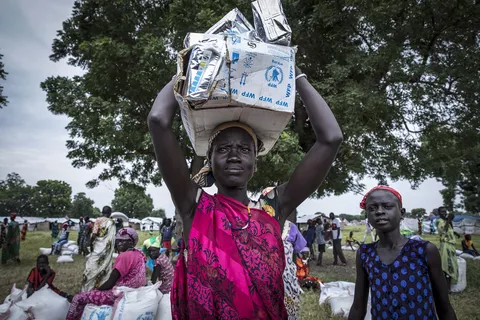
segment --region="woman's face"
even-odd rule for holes
[[[152,247],[152,246],[147,249],[148,254],[151,259],[156,260],[160,255],[160,248]]]
[[[236,187],[244,187],[253,175],[256,163],[255,149],[253,138],[244,130],[240,128],[228,128],[220,133],[214,140],[212,145],[211,162],[213,174],[217,183],[227,188]]]
[[[116,242],[116,246],[119,252],[124,252],[134,247],[133,241],[130,239],[127,240],[123,239],[117,239]]]

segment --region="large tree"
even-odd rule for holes
[[[71,199],[72,189],[70,185],[64,181],[54,180],[39,180],[34,188],[34,193],[32,201],[35,212],[35,216],[46,217],[59,217],[67,215],[70,211],[71,205]]]
[[[78,218],[82,216],[85,217],[85,216],[92,217],[94,216],[94,202],[92,199],[88,198],[84,192],[80,192],[75,195],[73,199],[72,204],[70,211],[70,216],[76,218]]]
[[[8,102],[7,98],[8,97],[3,94],[3,89],[4,89],[3,85],[0,85],[0,109],[6,106]],[[5,81],[6,79],[6,75],[9,73],[4,70],[4,64],[2,61],[3,56],[4,55],[0,54],[0,82],[1,80]]]
[[[114,211],[118,211],[125,214],[131,218],[139,218],[141,219],[150,215],[154,207],[153,204],[153,200],[150,195],[145,193],[145,188],[135,185],[126,183],[122,183],[120,187],[116,189],[114,194],[114,198],[112,202],[112,207]]]
[[[160,209],[155,209],[151,212],[151,216],[154,217],[166,218],[166,213],[164,209],[162,208],[158,208]]]
[[[33,189],[23,180],[19,174],[13,172],[7,175],[6,179],[0,181],[0,215],[7,216],[12,212],[16,212],[21,216],[35,216],[37,212],[32,207],[32,203]]]
[[[478,91],[480,7],[469,1],[365,1],[351,0],[337,1],[287,0],[282,2],[293,32],[294,43],[298,45],[297,62],[332,108],[344,132],[345,141],[325,182],[315,195],[336,194],[362,190],[360,179],[367,175],[381,181],[407,179],[415,185],[429,175],[456,185],[465,171],[463,165],[450,175],[439,173],[439,168],[461,154],[457,149],[447,160],[440,154],[431,155],[439,138],[450,134],[454,143],[462,136],[469,136],[463,125],[474,129],[478,118]],[[203,32],[233,7],[237,7],[251,20],[250,1],[150,0],[84,0],[75,2],[72,16],[66,20],[53,43],[52,61],[68,58],[68,64],[85,69],[85,74],[73,78],[51,77],[42,83],[51,112],[69,116],[68,128],[71,138],[67,143],[73,166],[92,168],[105,162],[107,168],[89,186],[113,177],[142,184],[150,182],[161,184],[161,177],[155,167],[155,160],[145,120],[156,94],[170,79],[175,70],[174,50],[182,49],[182,40],[187,32]],[[260,160],[257,174],[249,186],[254,191],[285,181],[302,156],[313,143],[313,133],[304,108],[300,102],[296,105],[294,118],[271,153]],[[175,127],[181,144],[194,172],[201,166],[202,160],[194,155],[178,116]],[[470,131],[470,143],[463,143],[467,151],[478,146],[478,131]]]

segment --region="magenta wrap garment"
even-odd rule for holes
[[[284,319],[288,317],[284,303],[284,295],[283,272],[285,268],[285,258],[280,226],[277,220],[261,209],[250,208],[251,218],[247,228],[243,230],[232,230],[246,226],[248,219],[248,207],[237,201],[221,195],[212,196],[202,191],[195,214],[189,239],[186,257],[182,253],[176,267],[171,297],[173,319]]]

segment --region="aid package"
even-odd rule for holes
[[[238,121],[248,124],[262,141],[264,146],[259,155],[265,154],[272,148],[291,118],[294,110],[295,96],[295,48],[264,42],[258,33],[238,10],[234,9],[204,34],[192,33],[188,34],[184,42],[186,48],[178,54],[177,65],[177,72],[174,89],[175,96],[180,105],[182,120],[187,133],[197,154],[202,156],[206,154],[209,138],[216,127],[224,122]],[[275,43],[289,43],[290,34],[282,34],[287,39],[280,40],[276,31]],[[268,1],[278,5],[277,1]],[[256,26],[261,24],[256,21]],[[264,37],[267,42],[269,37]]]

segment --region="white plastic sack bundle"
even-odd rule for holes
[[[473,260],[478,261],[480,260],[480,256],[478,256],[473,259]]]
[[[0,305],[0,320],[3,320],[7,319],[10,314],[10,309],[11,303],[5,303]]]
[[[50,255],[51,253],[51,248],[39,248],[40,254],[46,255]]]
[[[26,286],[22,289],[20,289],[16,288],[16,284],[13,284],[13,285],[10,291],[10,294],[5,298],[4,303],[15,303],[19,301],[23,300],[27,298],[27,294],[26,292],[27,286]]]
[[[65,263],[74,262],[73,257],[70,255],[61,255],[63,256],[59,256],[57,260],[57,263]]]
[[[15,305],[23,310],[27,311],[33,315],[35,319],[61,320],[65,320],[70,304],[67,300],[45,286],[31,295],[28,299],[20,301]]]
[[[353,304],[354,296],[350,296],[342,297],[344,296],[340,297],[333,297],[328,299],[328,303],[330,306],[332,311],[332,315],[336,316],[347,317],[351,308],[352,304]]]
[[[72,240],[69,240],[67,243],[67,247],[69,245],[76,244],[76,241]]]
[[[19,307],[14,304],[12,304],[8,309],[7,313],[5,313],[6,317],[2,318],[3,317],[1,313],[0,314],[0,320],[30,320],[31,318],[28,313],[23,310]]]
[[[335,297],[346,297],[354,295],[355,285],[354,283],[341,281],[333,282],[322,284],[324,283],[320,283],[321,288],[321,292],[319,302],[320,305],[328,301],[327,299]]]
[[[105,305],[99,306],[91,304],[88,304],[85,308],[81,318],[81,320],[111,320],[113,315],[113,307],[111,306]]]
[[[462,253],[459,257],[463,258],[464,259],[474,259],[475,257],[471,255],[466,253]]]
[[[464,252],[460,250],[454,250],[456,251],[456,255],[459,256]]]
[[[61,251],[61,255],[72,255],[73,253],[73,251],[69,250],[71,249],[65,248],[67,249],[63,248]]]
[[[161,283],[158,283],[152,286],[148,286],[135,289],[124,287],[119,287],[114,289],[114,295],[122,296],[120,300],[117,300],[114,312],[113,320],[147,319],[155,319],[158,306],[163,296],[163,294],[158,289]]]
[[[155,320],[172,320],[170,294],[165,294],[158,305],[157,312]]]
[[[344,246],[342,246],[342,250],[351,251],[356,251],[357,249],[354,245],[353,248],[348,245]]]
[[[450,290],[457,293],[461,292],[465,290],[467,285],[467,277],[466,279],[467,265],[466,260],[461,258],[462,257],[458,257],[458,280],[456,284],[452,284]]]

